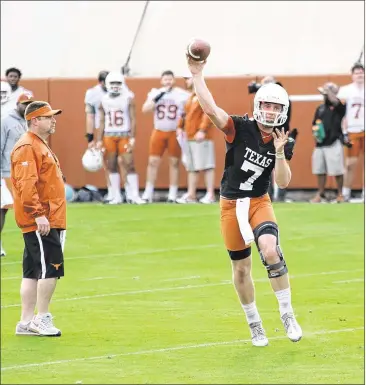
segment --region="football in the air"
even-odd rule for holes
[[[211,47],[209,43],[201,39],[194,39],[188,44],[187,49],[187,53],[193,60],[198,61],[203,61],[207,59],[210,53],[211,49]]]

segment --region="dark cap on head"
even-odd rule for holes
[[[108,71],[102,70],[104,71],[100,71],[98,75],[98,81],[100,82],[105,81],[106,78],[109,73],[109,71]]]

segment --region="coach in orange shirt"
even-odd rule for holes
[[[213,136],[214,132],[214,126],[208,116],[203,112],[193,88],[193,82],[191,77],[185,77],[186,86],[192,93],[185,106],[185,112],[184,117],[179,120],[177,131],[177,135],[180,135],[182,129],[185,131],[188,142],[187,148],[185,151],[186,161],[185,165],[188,173],[188,191],[182,197],[177,199],[177,203],[197,203],[196,197],[197,181],[199,172],[203,171],[206,188],[206,193],[204,197],[200,199],[200,203],[210,204],[215,202],[214,187],[214,178],[215,156]]]
[[[14,211],[17,224],[22,231],[25,244],[23,259],[23,277],[21,285],[21,293],[22,305],[21,320],[16,325],[16,335],[60,336],[62,332],[53,325],[52,316],[49,312],[49,304],[56,286],[57,279],[64,275],[63,254],[66,226],[66,202],[63,176],[60,168],[59,161],[46,142],[47,138],[55,132],[56,121],[55,115],[61,114],[61,110],[53,110],[47,102],[35,101],[28,105],[25,112],[28,130],[16,143],[11,154],[11,178],[14,202]],[[34,315],[36,305],[39,313]]]

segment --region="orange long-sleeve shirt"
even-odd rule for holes
[[[15,218],[18,226],[25,233],[37,230],[36,218],[44,215],[48,219],[51,228],[66,229],[66,202],[64,182],[58,159],[49,147],[46,142],[32,132],[26,132],[15,145],[11,155],[11,177]]]
[[[187,101],[185,105],[185,114],[184,118],[181,118],[178,124],[178,128],[184,129],[187,135],[187,140],[193,140],[195,135],[199,131],[204,131],[206,135],[206,139],[213,139],[213,134],[214,126],[209,118],[203,111],[199,103],[197,96],[193,93]]]

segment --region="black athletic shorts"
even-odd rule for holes
[[[63,252],[66,235],[66,230],[55,229],[51,229],[49,234],[46,236],[41,236],[38,231],[35,231],[23,234],[25,245],[23,257],[23,278],[41,279],[50,278],[59,278],[64,276],[64,263]]]

